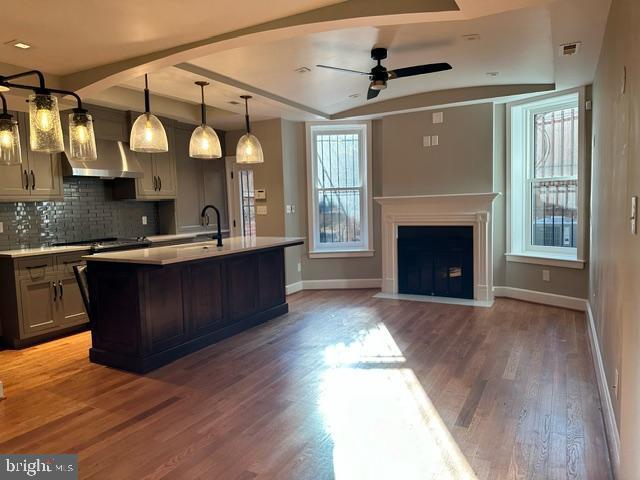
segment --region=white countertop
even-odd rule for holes
[[[78,245],[74,246],[57,246],[47,247],[27,248],[12,250],[0,251],[0,257],[6,257],[15,258],[35,256],[39,255],[60,254],[76,252],[90,251],[90,247],[86,245]]]
[[[187,239],[194,238],[200,236],[206,237],[207,236],[211,237],[216,234],[216,230],[207,230],[198,232],[175,234],[168,234],[147,236],[146,238],[153,243],[157,243]],[[224,234],[229,232],[229,230],[223,229],[222,232]]]
[[[88,261],[94,261],[156,265],[164,265],[197,260],[243,252],[281,246],[285,247],[302,243],[305,239],[301,237],[233,237],[223,239],[223,247],[217,247],[215,241],[211,241],[169,246],[101,253],[85,256],[84,259]]]

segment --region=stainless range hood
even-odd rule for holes
[[[128,143],[117,141],[96,139],[97,160],[89,162],[83,162],[71,159],[67,151],[62,154],[63,176],[75,176],[98,177],[106,179],[121,178],[138,178],[143,176],[143,171],[137,158],[135,152],[130,151]]]

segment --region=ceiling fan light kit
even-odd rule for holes
[[[379,95],[380,91],[386,89],[388,80],[444,71],[453,69],[449,63],[438,63],[419,65],[392,70],[389,70],[380,63],[387,58],[388,53],[386,48],[375,48],[371,50],[371,58],[378,63],[372,68],[370,72],[365,72],[338,67],[323,65],[319,64],[317,67],[329,69],[349,73],[368,76],[370,81],[369,87],[367,93],[367,100],[373,99]]]

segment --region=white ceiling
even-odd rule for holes
[[[18,0],[2,4],[0,39],[0,57],[4,63],[39,69],[51,74],[59,75],[75,72],[213,36],[324,6],[339,3],[343,0],[271,0],[267,1],[245,0],[157,0],[149,1],[115,0],[67,0],[54,2],[42,0]],[[21,50],[12,46],[17,39],[33,46],[27,50]]]

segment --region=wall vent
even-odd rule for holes
[[[578,53],[581,47],[581,42],[573,42],[575,43],[561,44],[559,50],[559,55],[562,56],[570,56],[574,55]]]

